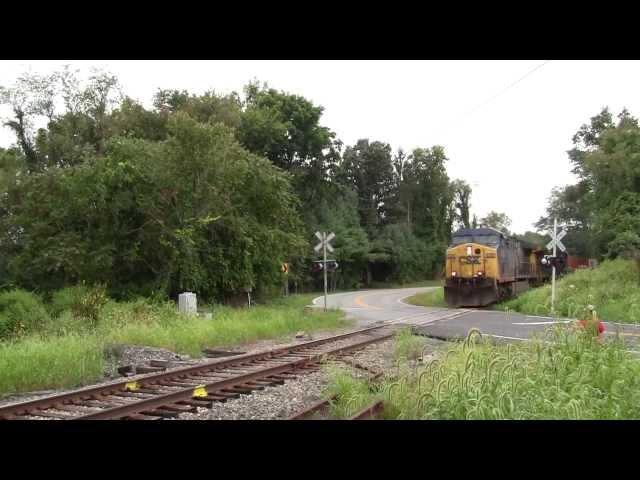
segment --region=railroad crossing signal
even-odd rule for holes
[[[327,311],[327,249],[331,252],[335,251],[329,242],[334,238],[335,238],[335,234],[332,232],[328,234],[325,232],[315,232],[316,237],[320,240],[320,243],[314,247],[315,252],[319,252],[322,248],[323,252],[324,295],[324,310]],[[337,261],[336,263],[336,269],[337,267]]]
[[[289,267],[288,263],[283,263],[281,267],[281,270],[286,276],[289,272]]]
[[[556,266],[557,261],[556,252],[556,247],[566,253],[566,248],[560,240],[568,233],[563,229],[558,235],[557,230],[557,218],[554,218],[554,226],[553,231],[551,235],[552,240],[547,244],[547,249],[552,249],[553,253],[551,257],[549,262],[552,266],[552,278],[551,301],[551,311],[552,315],[554,314],[555,294],[555,288]]]
[[[336,236],[333,232],[327,235],[326,232],[316,232],[315,235],[321,242],[314,247],[314,251],[318,252],[325,246],[330,253],[334,251],[333,247],[328,243]]]
[[[561,239],[565,237],[567,233],[564,229],[561,232],[556,235],[554,230],[552,236],[551,234],[552,239],[546,246],[546,248],[550,250],[554,248],[554,246],[557,246],[561,251],[566,252],[566,247],[562,244]]]

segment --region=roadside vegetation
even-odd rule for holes
[[[398,370],[378,384],[369,384],[364,380],[352,378],[344,369],[331,369],[327,395],[338,394],[332,410],[336,418],[345,418],[378,399],[384,400],[385,408],[382,417],[388,419],[640,419],[640,360],[627,352],[621,340],[599,344],[590,334],[559,328],[548,331],[546,336],[533,341],[507,345],[496,345],[484,340],[477,331],[472,331],[464,342],[451,346],[444,354],[426,364],[404,362]],[[398,343],[407,342],[402,338],[398,338]]]
[[[558,280],[556,286],[555,310],[558,316],[570,318],[578,318],[584,315],[586,305],[593,305],[599,318],[613,322],[630,323],[640,323],[640,289],[634,264],[631,260],[617,259],[604,262],[594,269],[579,270]],[[516,298],[500,304],[495,308],[535,315],[549,315],[551,311],[551,285],[546,285],[521,294]]]
[[[168,301],[142,299],[126,302],[117,302],[106,297],[102,288],[72,287],[56,292],[47,303],[37,295],[19,290],[0,292],[0,395],[37,390],[78,386],[101,379],[107,362],[121,345],[134,345],[164,348],[180,353],[198,357],[204,347],[231,346],[263,339],[280,338],[295,332],[337,328],[349,325],[340,311],[305,311],[304,307],[310,303],[313,295],[296,295],[247,309],[236,309],[216,305],[205,308],[213,315],[210,319],[199,316],[186,316],[178,313],[175,303]]]
[[[428,292],[418,294],[410,297],[406,299],[407,303],[414,305],[432,307],[447,307],[444,297],[444,291],[442,286],[436,289]]]

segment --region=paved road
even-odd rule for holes
[[[414,306],[402,301],[413,295],[431,290],[436,287],[369,290],[328,295],[328,308],[338,308],[343,310],[361,326],[383,323],[390,324],[407,324],[415,327],[418,332],[445,339],[464,338],[470,329],[477,328],[484,334],[500,340],[509,341],[520,341],[528,339],[535,333],[542,334],[546,328],[555,325],[567,325],[572,321],[567,319],[526,315],[479,309],[456,309]],[[640,326],[605,322],[605,335],[612,338],[618,332],[630,346],[640,346]],[[324,297],[316,297],[313,302],[315,306],[321,308],[324,303]]]

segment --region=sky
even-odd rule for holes
[[[92,66],[104,69],[118,76],[125,93],[150,107],[153,94],[159,88],[174,88],[199,93],[212,89],[219,93],[240,92],[245,84],[256,79],[276,89],[303,96],[325,109],[320,123],[330,128],[348,146],[362,138],[387,142],[394,150],[442,145],[449,159],[447,167],[450,177],[464,179],[472,186],[471,211],[481,217],[491,210],[507,213],[512,220],[511,230],[521,233],[533,229],[532,224],[543,214],[552,187],[576,182],[566,152],[572,147],[571,138],[580,126],[606,106],[616,115],[625,107],[634,115],[640,116],[640,96],[636,93],[640,80],[640,61],[569,61],[540,59],[521,61],[292,61],[138,61],[0,61],[0,85],[10,86],[19,74],[26,71],[44,73],[60,69],[67,64],[87,74]],[[3,126],[0,130],[0,146],[6,147],[15,142],[11,132]],[[8,115],[7,109],[0,109],[0,115]]]

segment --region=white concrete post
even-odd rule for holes
[[[179,295],[179,312],[190,315],[197,315],[197,298],[195,293],[189,292],[185,292]]]

